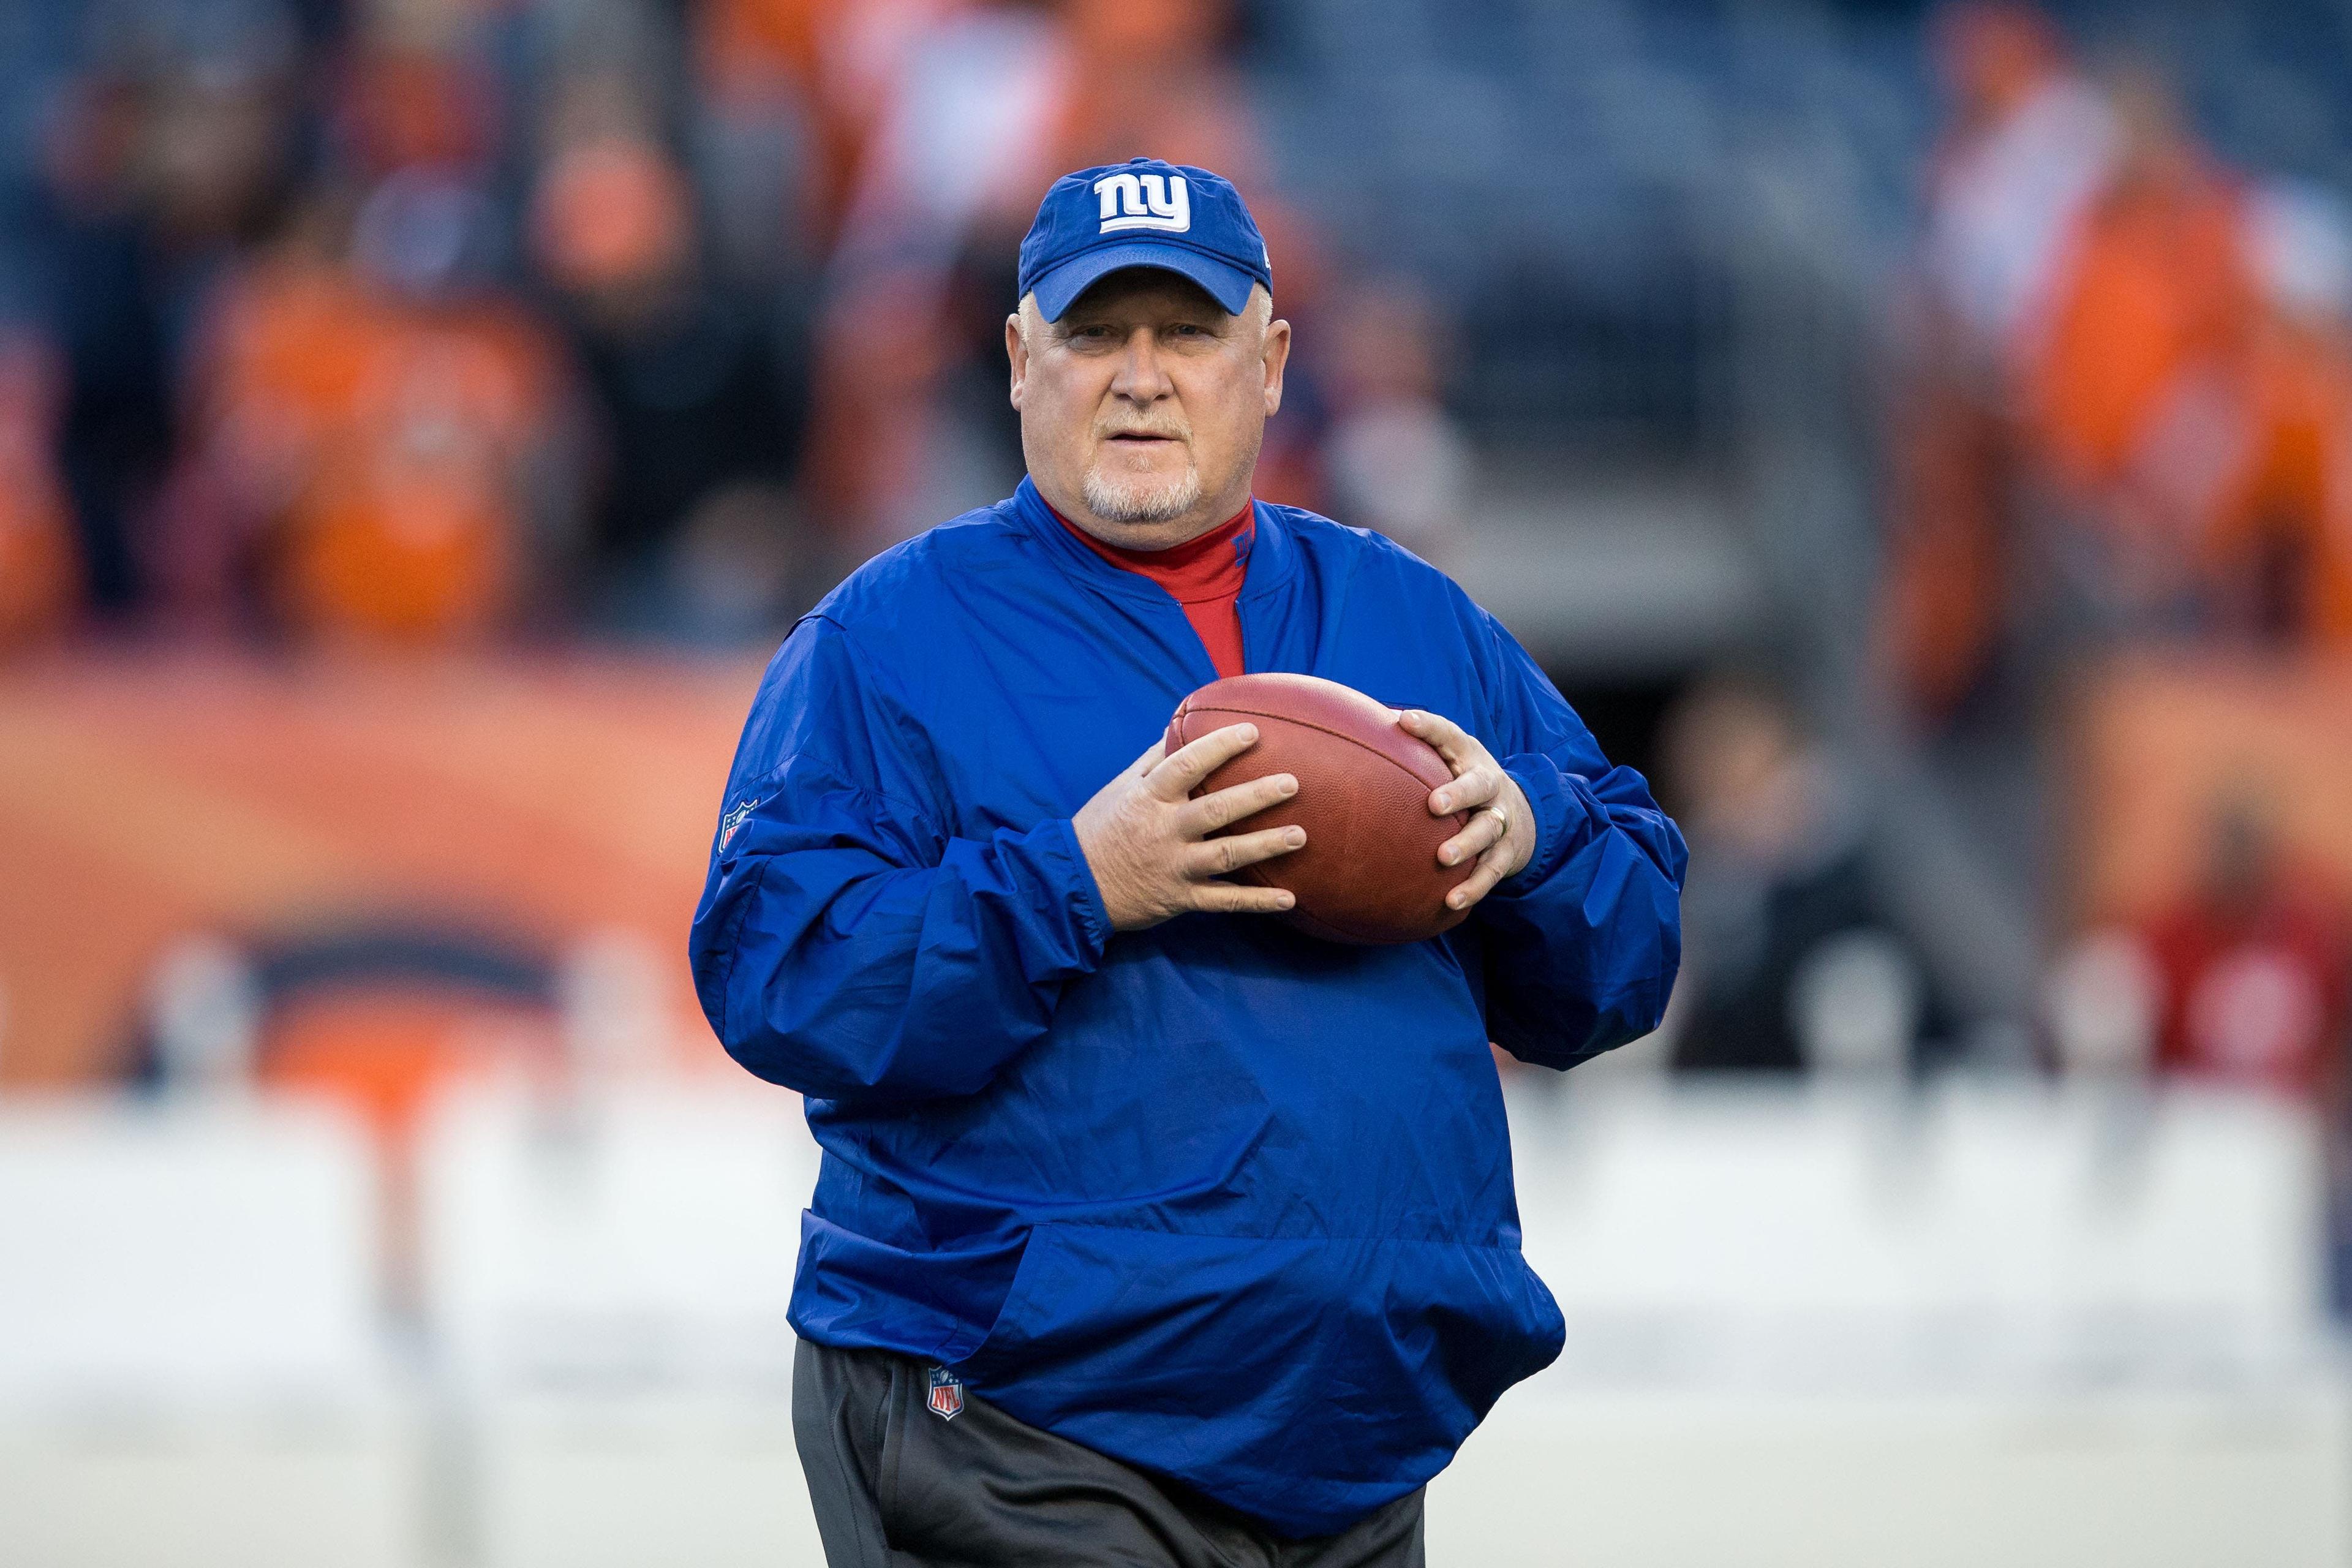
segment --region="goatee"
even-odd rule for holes
[[[1189,464],[1181,479],[1138,479],[1122,482],[1109,479],[1091,468],[1082,477],[1082,495],[1091,514],[1107,521],[1128,524],[1154,524],[1174,521],[1198,506],[1203,489],[1197,469]]]

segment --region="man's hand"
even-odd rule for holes
[[[1525,868],[1536,846],[1536,826],[1531,807],[1518,785],[1476,739],[1448,720],[1420,710],[1409,710],[1401,714],[1399,726],[1437,750],[1455,776],[1453,782],[1432,793],[1428,809],[1441,816],[1463,810],[1475,811],[1470,825],[1439,848],[1440,862],[1450,867],[1480,857],[1473,874],[1446,897],[1449,908],[1470,909],[1501,880]]]
[[[1191,910],[1278,913],[1295,902],[1289,891],[1219,880],[1234,870],[1296,850],[1306,843],[1305,829],[1292,826],[1211,839],[1206,836],[1295,795],[1297,781],[1289,773],[1273,774],[1192,799],[1190,792],[1220,766],[1255,742],[1259,733],[1253,724],[1223,727],[1164,756],[1164,738],[1108,783],[1073,817],[1073,826],[1116,931],[1141,929]]]

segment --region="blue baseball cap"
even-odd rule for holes
[[[1056,321],[1086,289],[1111,272],[1135,267],[1174,271],[1202,287],[1228,313],[1240,314],[1255,283],[1271,287],[1270,262],[1262,235],[1234,184],[1206,169],[1139,157],[1121,164],[1099,166],[1064,175],[1049,188],[1019,252],[1019,297],[1034,294],[1045,320]]]

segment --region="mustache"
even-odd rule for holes
[[[1098,426],[1096,431],[1097,439],[1108,439],[1123,436],[1139,436],[1174,439],[1190,443],[1190,426],[1182,422],[1166,423],[1124,422]]]

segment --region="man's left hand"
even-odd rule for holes
[[[1419,710],[1407,710],[1400,716],[1399,726],[1435,749],[1454,774],[1454,780],[1432,793],[1428,805],[1433,815],[1446,816],[1462,810],[1474,813],[1470,825],[1439,848],[1441,864],[1459,866],[1475,855],[1479,860],[1471,875],[1447,896],[1448,908],[1468,909],[1487,895],[1498,882],[1526,867],[1537,844],[1533,812],[1522,790],[1478,740],[1447,719]]]

